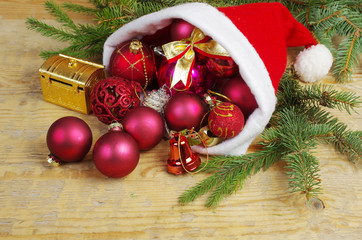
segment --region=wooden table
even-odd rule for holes
[[[334,151],[330,146],[320,145],[315,153],[321,162],[322,196],[326,209],[319,211],[307,209],[303,195],[290,194],[283,164],[277,164],[266,172],[261,172],[249,179],[242,190],[224,200],[217,209],[204,208],[205,196],[186,206],[180,206],[177,202],[178,196],[190,187],[205,178],[204,174],[173,176],[166,172],[165,163],[169,153],[169,145],[165,140],[151,150],[142,153],[139,165],[133,173],[124,179],[109,179],[99,173],[93,164],[91,151],[82,162],[67,165],[57,168],[52,167],[45,161],[48,151],[45,139],[48,128],[57,119],[68,115],[82,118],[89,124],[93,132],[93,143],[106,132],[106,126],[99,122],[94,115],[84,115],[44,101],[42,95],[38,71],[43,61],[38,55],[41,50],[55,49],[64,45],[26,29],[25,22],[26,17],[33,16],[54,23],[44,9],[43,0],[25,1],[0,1],[0,73],[0,150],[0,238],[9,239],[214,239],[362,239],[362,186],[360,165],[354,165],[347,161],[346,157]],[[362,115],[354,113],[351,115],[335,110],[334,114],[352,129],[361,131]],[[350,83],[337,86],[336,88],[354,91],[362,96],[362,87],[361,68],[359,67]],[[71,18],[79,18],[79,22],[91,21],[75,14]]]

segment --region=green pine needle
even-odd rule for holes
[[[73,21],[74,20],[71,20],[69,16],[66,12],[62,10],[60,6],[56,4],[52,1],[49,0],[45,2],[45,7],[48,12],[57,19],[58,22],[63,24],[64,26],[69,28],[75,31],[77,30],[77,27]]]

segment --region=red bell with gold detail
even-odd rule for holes
[[[168,172],[177,175],[183,174],[186,172],[191,172],[197,169],[200,164],[201,164],[201,160],[199,156],[191,150],[190,146],[186,137],[182,135],[176,134],[170,141],[170,145],[171,155],[167,162],[167,168]]]

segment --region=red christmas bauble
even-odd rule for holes
[[[109,177],[116,178],[120,178],[125,176],[131,173],[136,167],[138,165],[140,153],[137,143],[133,137],[129,134],[122,131],[121,127],[113,127],[110,131],[99,138],[95,144],[93,150],[93,158],[96,168],[103,174]]]
[[[79,161],[83,159],[90,149],[92,144],[92,134],[91,130],[87,124],[83,120],[76,117],[67,116],[69,117],[64,117],[57,120],[51,125],[47,133],[47,144],[49,149],[51,153],[50,156],[52,158],[57,162],[63,161],[66,162],[70,162]]]
[[[189,129],[194,128],[197,132],[200,128],[200,124],[203,118],[208,111],[208,107],[203,98],[195,93],[186,92],[182,92],[171,97],[171,98],[165,107],[164,115],[168,126],[171,130],[180,131],[185,129]]]
[[[195,62],[192,69],[189,81],[187,87],[180,81],[176,84],[171,89],[172,94],[174,95],[180,92],[187,91],[195,93],[201,95],[205,93],[206,91],[214,85],[214,78],[208,76],[209,72],[206,66],[203,62]],[[170,88],[175,68],[176,62],[169,63],[166,59],[161,64],[158,71],[158,84],[160,88],[164,85]]]
[[[93,90],[90,98],[91,102],[92,110],[94,114],[99,120],[107,125],[115,121],[120,122],[129,110],[135,107],[140,106],[140,100],[136,92],[143,91],[139,83],[125,79],[117,77],[111,77],[106,79],[102,80],[96,84]]]
[[[246,119],[258,106],[258,105],[253,94],[251,93],[250,89],[245,82],[240,76],[238,76],[231,79],[225,83],[222,90],[222,94],[229,98],[230,99],[232,103],[236,104],[242,111]]]
[[[190,37],[192,32],[195,27],[191,24],[181,19],[177,19],[172,22],[170,30],[171,38],[172,41],[176,41]]]
[[[239,134],[243,128],[244,124],[244,117],[242,112],[236,105],[226,102],[222,102],[224,103],[219,104],[214,107],[210,113],[208,118],[209,126],[210,131],[215,135],[221,138],[231,138]]]
[[[137,40],[133,40],[131,41],[125,42],[118,46],[111,56],[109,68],[110,68],[110,75],[125,78],[129,80],[135,81],[140,83],[143,88],[145,88],[150,85],[153,79],[155,78],[156,70],[154,55],[152,51],[148,46],[141,42]]]
[[[237,64],[231,59],[223,59],[210,57],[207,61],[206,65],[210,72],[217,76],[217,77],[224,78],[229,78],[234,76],[238,73],[239,69]]]
[[[125,132],[129,133],[137,142],[140,150],[148,150],[152,148],[158,144],[161,140],[163,136],[164,132],[164,123],[163,119],[160,114],[155,110],[148,107],[142,106],[135,108],[128,112],[122,122],[123,127]]]

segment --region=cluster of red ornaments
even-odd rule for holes
[[[200,160],[197,154],[192,153],[185,136],[178,132],[188,129],[196,132],[205,127],[209,129],[215,137],[225,139],[234,137],[240,133],[248,116],[258,107],[252,93],[239,74],[238,67],[233,60],[205,56],[197,52],[187,83],[180,81],[172,86],[172,79],[175,72],[176,63],[168,61],[160,52],[150,48],[150,43],[160,39],[156,36],[149,36],[140,41],[134,40],[123,43],[115,49],[110,61],[109,72],[111,76],[97,83],[93,90],[90,100],[94,114],[102,122],[110,126],[109,131],[98,139],[93,148],[93,158],[95,165],[100,172],[107,176],[117,178],[126,176],[135,169],[139,161],[140,151],[151,149],[159,143],[165,134],[165,130],[171,130],[176,133],[170,141],[171,156],[168,162],[168,171],[174,174],[181,174],[188,171],[194,171],[200,164]],[[72,117],[64,117],[53,123],[48,132],[47,139],[48,146],[51,152],[49,162],[57,164],[61,161],[68,162],[79,161],[86,155],[92,145],[92,134],[88,125],[82,120]],[[171,41],[177,41],[189,37],[194,28],[191,24],[181,20],[175,20],[169,31]],[[169,90],[171,97],[167,102],[159,102],[163,106],[152,107],[145,104],[149,90],[157,91],[165,87]],[[219,93],[213,96],[213,103],[206,101],[205,96],[207,89]]]

